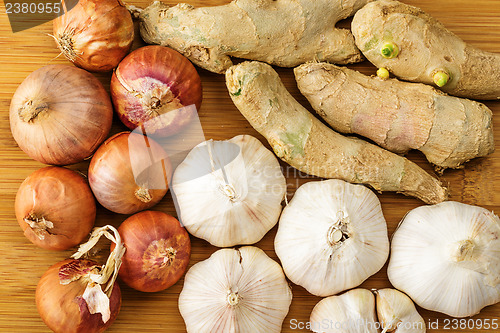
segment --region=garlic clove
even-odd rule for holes
[[[188,332],[202,333],[207,332],[229,333],[238,332],[267,333],[280,332],[282,323],[289,309],[292,298],[292,294],[281,268],[275,261],[271,259],[261,250],[255,247],[248,246],[238,249],[222,249],[215,252],[210,258],[194,265],[186,274],[184,285],[179,297],[179,309],[185,321]]]
[[[419,333],[426,332],[426,325],[424,320],[419,314],[410,298],[406,295],[395,289],[386,288],[375,291],[376,297],[376,306],[378,319],[384,331],[382,332],[407,333]]]
[[[420,306],[427,309],[444,313],[454,317],[467,317],[478,313],[484,307],[500,301],[500,219],[493,213],[483,208],[450,201],[435,205],[418,207],[407,214],[394,234],[391,247],[391,257],[388,268],[388,277],[394,287],[406,293]]]
[[[277,222],[282,208],[281,204],[286,190],[286,182],[277,159],[272,152],[265,148],[260,141],[250,135],[240,135],[226,141],[206,141],[195,147],[177,168],[174,175],[172,187],[181,221],[190,233],[197,237],[205,239],[215,246],[225,247],[243,244],[252,244],[258,242]]]
[[[349,291],[339,296],[332,296],[325,298],[318,302],[311,312],[310,319],[311,330],[314,332],[328,333],[332,332],[359,333],[378,333],[380,325],[377,321],[375,313],[375,297],[369,290],[357,288]]]
[[[300,187],[287,207],[283,210],[275,240],[275,250],[282,263],[285,273],[291,281],[306,288],[310,293],[320,296],[328,296],[357,286],[382,268],[388,257],[389,251],[389,243],[386,224],[378,198],[372,191],[361,185],[355,185],[339,180],[332,180],[309,182]]]

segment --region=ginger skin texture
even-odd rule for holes
[[[283,67],[293,67],[306,62],[316,60],[342,64],[360,62],[363,58],[354,42],[354,38],[349,30],[336,28],[335,24],[340,20],[349,17],[371,0],[235,0],[225,5],[195,8],[190,5],[182,3],[172,7],[158,1],[154,2],[140,13],[140,30],[142,38],[148,43],[171,47],[190,59],[195,65],[216,73],[224,73],[232,64],[230,57],[236,57],[253,60],[257,60]]]
[[[440,87],[442,91],[455,96],[485,100],[500,99],[500,54],[485,52],[465,43],[462,39],[448,30],[439,22],[418,8],[397,1],[387,0],[379,0],[370,3],[356,13],[352,22],[352,30],[357,45],[368,60],[378,67],[384,67],[398,77],[404,80],[428,84]],[[382,56],[384,45],[398,46],[399,52],[396,56],[386,54]]]
[[[269,65],[258,62],[244,62],[230,68],[226,73],[226,84],[233,102],[253,127],[266,138],[277,156],[295,168],[306,173],[324,178],[337,178],[353,183],[360,183],[369,185],[377,191],[394,191],[416,197],[429,204],[440,202],[447,199],[447,190],[441,186],[440,182],[408,159],[357,138],[345,137],[326,126],[296,101],[286,89],[275,71]]]
[[[418,149],[440,170],[447,168],[458,168],[470,159],[488,155],[494,151],[494,146],[491,110],[481,103],[448,95],[428,85],[404,82],[393,79],[383,80],[377,77],[366,76],[354,70],[325,63],[306,63],[294,69],[295,77],[300,91],[308,100],[316,112],[337,131],[344,133],[354,133],[369,138],[382,147],[397,153],[405,153],[412,149]]]

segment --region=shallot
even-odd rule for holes
[[[25,79],[17,89],[12,99],[10,107],[10,123],[12,134],[20,148],[30,157],[45,164],[66,165],[80,162],[89,157],[105,139],[110,131],[113,115],[112,105],[108,94],[98,79],[86,71],[82,69],[67,65],[48,65],[33,72]]]
[[[60,167],[51,166],[37,170],[24,180],[17,193],[15,203],[16,218],[25,235],[32,243],[43,248],[53,250],[64,250],[79,244],[87,237],[93,227],[96,216],[96,206],[94,197],[86,180],[81,175],[74,171]]]
[[[156,292],[170,287],[180,279],[187,269],[190,257],[191,247],[189,236],[187,232],[175,218],[165,213],[157,211],[143,211],[131,216],[122,223],[118,229],[127,250],[122,260],[122,264],[119,274],[120,278],[129,286],[137,290],[145,292]]]
[[[116,280],[125,249],[118,232],[114,227],[108,225],[94,229],[88,242],[82,244],[72,258],[64,260],[50,267],[41,278],[36,289],[36,301],[37,309],[42,319],[49,328],[57,333],[100,333],[107,329],[117,317],[121,304],[121,292]],[[91,260],[82,259],[97,243],[102,236],[106,237],[116,245],[103,266]]]
[[[111,137],[97,150],[92,159],[89,168],[89,183],[94,194],[101,205],[114,212],[124,214],[132,214],[142,210],[150,208],[159,202],[168,191],[168,184],[172,171],[170,161],[166,153],[160,145],[149,137],[137,133],[123,132]]]
[[[162,46],[147,46],[136,50],[125,57],[114,72],[111,80],[110,91],[116,111],[121,121],[132,130],[141,125],[148,135],[169,136],[177,133],[187,126],[196,116],[202,102],[202,90],[200,77],[190,61],[175,50]]]
[[[101,72],[109,71],[116,67],[130,49],[134,38],[134,27],[131,15],[124,4],[119,0],[79,0],[77,4],[63,15],[56,18],[53,24],[53,36],[61,52],[76,65],[90,71]]]

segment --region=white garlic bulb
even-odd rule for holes
[[[179,306],[180,312],[186,324],[187,332],[198,333],[210,332],[225,333],[267,333],[280,332],[283,321],[288,312],[292,297],[291,290],[280,266],[257,247],[247,246],[237,249],[222,249],[215,252],[210,258],[194,265],[186,274],[184,285],[179,297]]]
[[[420,306],[427,309],[444,313],[454,317],[463,317],[475,315],[484,307],[500,301],[500,219],[493,213],[483,208],[450,201],[435,205],[418,207],[407,214],[393,236],[391,257],[388,268],[388,277],[394,286],[407,294]]]
[[[327,296],[355,287],[382,268],[388,257],[389,245],[387,227],[378,198],[372,191],[362,185],[355,185],[339,180],[332,180],[309,182],[298,188],[293,198],[283,211],[275,240],[275,250],[281,262],[286,275],[294,283],[302,286],[314,295]]]
[[[197,237],[205,239],[215,246],[224,247],[258,242],[277,222],[282,209],[281,203],[286,191],[286,182],[277,159],[272,152],[265,148],[259,140],[249,135],[240,135],[226,141],[206,141],[195,147],[175,170],[172,187],[175,197],[180,220],[190,233]]]
[[[313,309],[310,316],[310,324],[312,332],[331,333],[378,333],[380,326],[376,319],[375,306],[375,297],[369,290],[363,289],[353,289],[339,296],[332,296],[322,299]]]
[[[377,316],[383,330],[383,332],[406,333],[421,333],[426,332],[426,325],[424,320],[417,311],[411,299],[403,293],[395,289],[386,288],[388,289],[375,290],[376,298],[376,304]]]

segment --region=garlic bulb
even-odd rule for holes
[[[500,220],[495,214],[483,208],[450,201],[435,205],[418,207],[408,213],[393,236],[391,257],[388,269],[388,276],[394,287],[406,293],[420,306],[427,309],[444,313],[454,317],[463,317],[475,315],[484,307],[500,301]]]
[[[402,333],[421,333],[426,332],[426,326],[425,322],[416,309],[411,299],[406,295],[395,289],[390,289],[388,288],[375,291],[376,297],[376,306],[378,319],[383,329],[383,333],[387,332]]]
[[[342,332],[349,333],[378,333],[380,325],[376,320],[375,307],[375,297],[369,290],[363,289],[353,289],[339,296],[333,296],[322,299],[313,309],[310,316],[310,325],[313,332],[329,333],[334,332],[338,333]]]
[[[306,288],[310,293],[320,296],[328,296],[355,287],[382,268],[388,257],[389,245],[387,227],[378,198],[372,191],[362,185],[355,185],[339,180],[308,182],[298,188],[292,200],[283,211],[275,240],[275,250],[282,263],[285,273],[291,281]]]
[[[247,246],[237,249],[222,249],[215,252],[210,258],[194,265],[186,274],[184,285],[179,297],[179,310],[186,324],[187,332],[200,333],[208,332],[227,333],[267,333],[280,332],[283,320],[287,314],[292,300],[292,294],[281,268],[276,262],[268,257],[263,251],[255,247]]]
[[[173,177],[173,189],[175,196],[180,220],[190,233],[197,237],[205,239],[215,246],[225,247],[243,244],[252,244],[258,242],[277,222],[282,209],[281,205],[286,189],[286,182],[277,159],[272,152],[265,148],[260,141],[250,135],[240,135],[226,141],[206,141],[195,147],[177,168]]]

